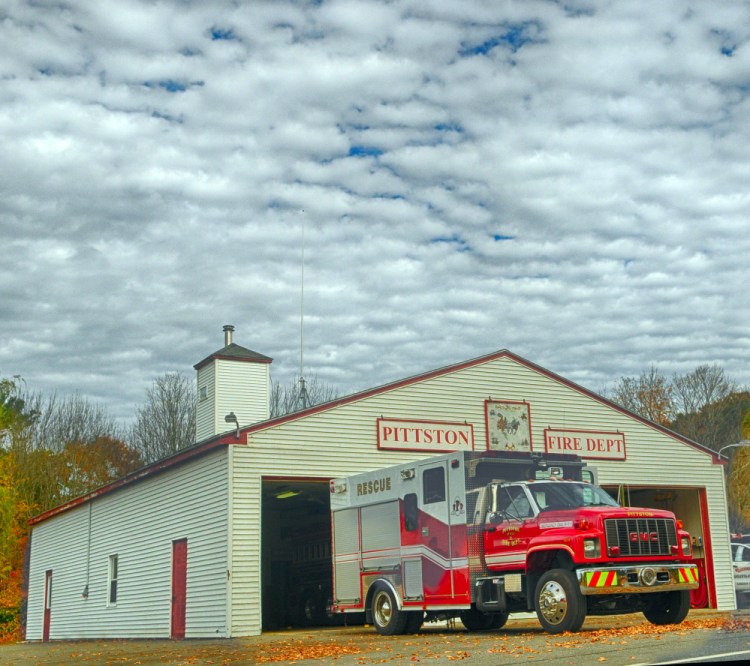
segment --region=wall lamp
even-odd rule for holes
[[[225,422],[230,423],[234,423],[236,428],[235,437],[239,440],[239,426],[238,419],[233,411],[225,416]]]
[[[750,446],[750,440],[745,439],[739,442],[731,444],[726,445],[720,448],[717,453],[718,456],[721,460],[722,453],[725,449],[743,447]]]

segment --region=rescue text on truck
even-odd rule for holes
[[[594,474],[574,455],[485,452],[457,452],[330,481],[333,539],[334,612],[363,612],[381,635],[417,632],[424,621],[459,617],[469,631],[503,627],[510,613],[535,611],[542,626],[550,633],[579,630],[587,616],[641,612],[654,624],[681,623],[690,609],[689,590],[698,588],[698,570],[691,562],[691,538],[671,511],[620,506],[603,490],[591,482]]]

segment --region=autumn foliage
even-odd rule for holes
[[[28,538],[28,520],[35,515],[111,481],[141,466],[142,462],[139,454],[122,441],[106,435],[98,435],[71,441],[53,441],[46,437],[43,444],[35,434],[35,427],[42,414],[28,405],[21,393],[21,382],[19,378],[0,380],[0,643],[18,640],[21,636],[21,611],[24,592],[23,577],[24,555]]]

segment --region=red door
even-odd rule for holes
[[[507,570],[520,570],[525,568],[529,541],[539,532],[538,523],[533,518],[533,509],[522,485],[504,485],[494,486],[494,497],[492,497],[484,533],[484,545],[485,561],[487,568],[494,571]]]
[[[187,561],[187,539],[173,541],[172,566],[172,595],[171,618],[171,638],[176,639],[181,639],[185,637],[186,595]]]
[[[51,607],[52,583],[52,570],[48,570],[45,574],[44,612],[43,623],[43,641],[45,642],[49,641],[50,633]]]

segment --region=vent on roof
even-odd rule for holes
[[[232,325],[224,325],[223,327],[224,335],[225,347],[232,344],[232,335],[235,327]]]

